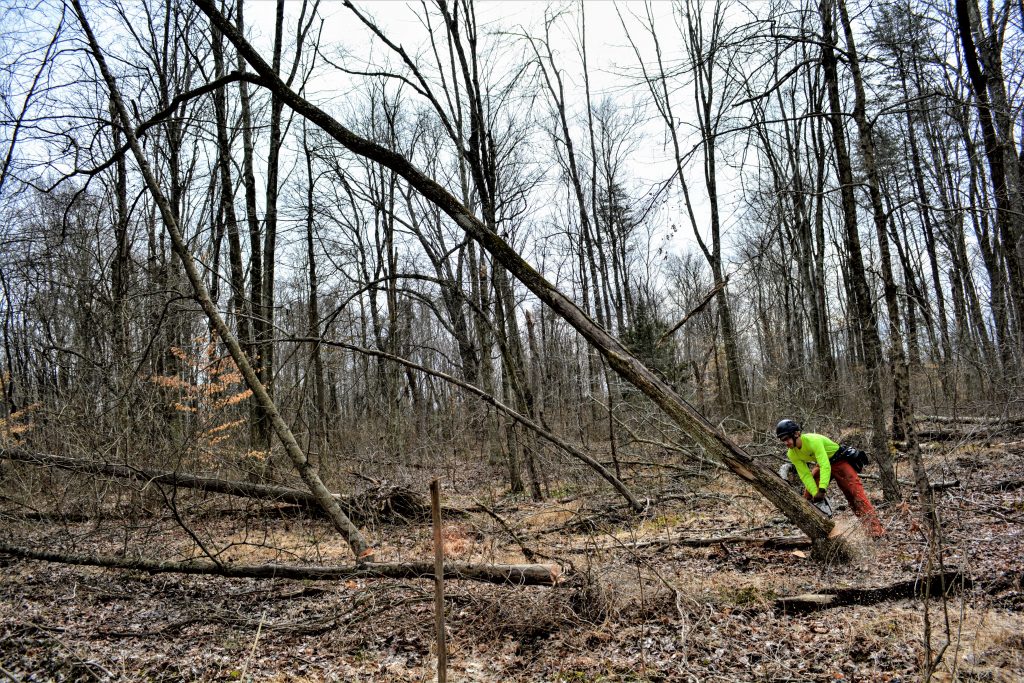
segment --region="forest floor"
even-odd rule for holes
[[[797,534],[777,512],[725,474],[656,505],[643,517],[628,519],[614,501],[576,498],[538,503],[506,498],[487,503],[532,550],[561,560],[566,579],[556,587],[507,587],[456,580],[446,583],[450,681],[919,681],[927,656],[936,660],[936,681],[1024,681],[1024,485],[1024,441],[946,444],[926,456],[933,481],[959,480],[960,485],[937,494],[942,516],[944,568],[974,578],[973,586],[943,599],[908,599],[789,615],[776,606],[777,597],[845,587],[880,587],[940,570],[927,565],[927,543],[916,501],[880,511],[889,536],[868,541],[845,505],[835,518],[857,551],[851,564],[821,564],[805,550],[774,550],[743,542],[684,548],[678,539],[738,535],[777,537]],[[120,571],[0,557],[0,681],[431,681],[435,675],[432,581],[358,580],[331,582],[232,579]],[[202,533],[237,540],[231,560],[251,562],[281,559],[281,548],[294,547],[293,562],[350,565],[347,549],[323,523],[226,515],[204,518]],[[464,561],[524,563],[521,547],[490,516],[476,513],[447,523],[444,540],[448,558]],[[381,561],[431,560],[430,525],[387,525],[370,528]],[[96,545],[110,552],[119,539],[93,534]],[[446,505],[472,507],[471,498],[445,494]],[[868,479],[869,494],[880,500],[876,479]]]

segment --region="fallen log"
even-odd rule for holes
[[[164,485],[300,506],[319,513],[321,506],[316,497],[310,492],[293,488],[194,475],[189,473],[136,467],[106,462],[94,461],[49,454],[34,453],[18,449],[0,449],[0,458],[42,466],[49,466],[86,474],[99,474],[149,484]],[[377,518],[429,519],[429,506],[417,493],[403,487],[387,486],[373,488],[351,497],[332,494],[347,516],[358,521]]]
[[[935,442],[961,441],[981,437],[987,437],[987,432],[980,431],[968,433],[960,430],[929,429],[925,430],[917,430],[915,434],[920,443]],[[904,446],[905,451],[905,444],[900,443]]]
[[[969,416],[962,416],[958,417],[935,415],[922,415],[914,417],[914,421],[920,423],[949,424],[973,424],[996,425],[1011,425],[1020,426],[1024,425],[1024,417],[1011,418],[1005,417]]]
[[[199,560],[178,562],[160,561],[142,558],[134,559],[92,554],[63,553],[35,550],[0,542],[0,553],[19,558],[65,564],[147,572],[152,574],[169,573],[212,575],[230,578],[248,578],[334,581],[356,579],[434,579],[434,562],[384,563],[370,562],[352,566],[290,565],[272,564],[246,565]],[[513,565],[497,564],[445,563],[443,577],[447,580],[467,580],[497,584],[553,586],[560,580],[559,567],[539,564],[523,564]]]
[[[882,602],[920,597],[936,597],[947,596],[957,591],[971,588],[974,583],[972,579],[956,571],[951,571],[927,577],[904,581],[887,586],[875,588],[846,588],[826,590],[818,593],[805,594],[778,598],[775,602],[775,608],[786,613],[804,613],[845,606],[858,605],[870,605]]]
[[[805,536],[765,537],[759,537],[743,535],[716,537],[699,537],[668,539],[659,539],[627,543],[606,544],[601,546],[579,546],[559,549],[565,552],[585,552],[619,550],[632,550],[648,548],[666,549],[673,547],[688,547],[697,548],[731,544],[744,544],[767,549],[782,550],[805,548],[812,548],[812,541]]]
[[[987,440],[1020,433],[1024,425],[1008,423],[988,425],[962,425],[960,429],[953,428],[947,429],[938,428],[926,429],[918,429],[915,433],[921,443],[980,440]],[[906,448],[905,442],[896,442],[897,447]]]

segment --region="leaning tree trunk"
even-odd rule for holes
[[[755,460],[709,423],[653,372],[632,355],[620,342],[598,326],[570,300],[539,274],[513,248],[435,181],[425,176],[404,157],[353,133],[328,114],[291,90],[239,32],[225,18],[210,0],[194,0],[195,4],[224,32],[271,89],[292,109],[319,126],[329,135],[351,151],[397,172],[428,200],[443,211],[538,297],[571,325],[604,355],[612,368],[653,400],[688,434],[710,454],[719,459],[733,472],[762,494],[812,539],[820,551],[846,555],[846,546],[842,539],[829,537],[835,525],[794,491],[768,467]]]
[[[174,250],[180,259],[200,305],[225,345],[261,408],[270,418],[272,426],[301,477],[330,518],[335,527],[344,537],[359,561],[372,561],[373,552],[360,532],[346,515],[309,462],[290,429],[280,414],[235,337],[214,305],[196,264],[183,238],[171,205],[158,183],[134,130],[131,118],[121,98],[119,91],[79,0],[73,0],[75,9],[94,56],[117,110],[119,119],[147,187],[159,209]]]

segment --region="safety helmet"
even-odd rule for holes
[[[801,430],[800,424],[790,419],[784,419],[779,421],[776,427],[776,434],[778,438],[785,438],[783,437],[794,435]]]

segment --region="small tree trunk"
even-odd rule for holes
[[[831,0],[821,0],[819,8],[823,28],[822,63],[827,85],[830,105],[829,119],[832,129],[836,160],[838,168],[845,232],[845,239],[850,271],[849,277],[858,324],[863,341],[873,436],[872,446],[879,463],[884,493],[887,500],[895,502],[901,498],[888,445],[882,385],[883,365],[877,319],[868,287],[859,236],[852,166],[847,148],[840,101],[837,62],[835,56],[835,32]]]
[[[178,227],[177,219],[168,200],[163,194],[142,148],[134,132],[133,123],[122,101],[114,80],[107,67],[105,59],[78,0],[72,0],[80,22],[87,36],[94,57],[109,90],[133,154],[146,182],[147,187],[159,209],[174,250],[180,259],[200,305],[226,346],[240,372],[262,408],[272,419],[272,424],[299,474],[350,546],[358,560],[372,560],[373,553],[360,532],[343,512],[337,502],[310,465],[292,433],[262,385],[234,335],[224,322],[211,300],[201,275]]]
[[[320,336],[318,277],[314,233],[315,224],[314,193],[315,179],[313,175],[313,152],[309,146],[306,128],[304,123],[303,128],[303,144],[307,175],[307,194],[306,237],[309,296],[307,316],[309,335],[317,340]],[[316,444],[318,452],[322,452],[326,443],[327,434],[326,423],[327,413],[323,363],[320,344],[313,341],[310,353],[310,360],[313,390],[313,414],[310,420],[311,427],[310,444]]]

